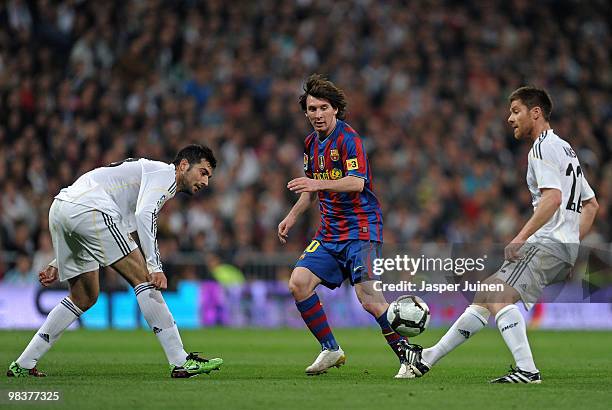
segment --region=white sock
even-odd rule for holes
[[[440,340],[437,344],[430,348],[423,350],[423,361],[430,367],[447,354],[456,348],[481,329],[487,324],[490,313],[486,308],[476,305],[471,305],[466,308],[463,314],[459,317],[447,332]]]
[[[24,351],[16,361],[19,366],[28,369],[34,368],[39,360],[51,347],[60,337],[65,329],[77,319],[83,313],[67,296],[56,306],[51,311],[43,324],[34,336]]]
[[[137,285],[134,289],[140,308],[147,322],[156,335],[167,357],[169,363],[176,366],[181,366],[185,363],[187,355],[183,347],[183,344],[177,327],[160,291],[156,290],[154,286],[147,282]]]
[[[504,340],[512,354],[518,367],[523,370],[530,372],[538,372],[534,362],[532,354],[527,337],[525,321],[517,306],[513,304],[505,307],[497,313],[496,318],[497,325]]]

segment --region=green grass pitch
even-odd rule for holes
[[[5,396],[8,391],[60,391],[62,398],[60,403],[27,405],[23,403],[8,405],[14,408],[118,409],[123,408],[197,408],[230,410],[236,408],[284,409],[289,408],[413,409],[448,408],[491,409],[495,408],[548,409],[612,408],[612,332],[568,332],[534,331],[530,334],[532,348],[544,380],[542,385],[489,385],[486,380],[504,374],[512,359],[496,329],[485,330],[447,357],[424,378],[413,380],[393,380],[398,363],[377,329],[336,329],[334,333],[347,354],[347,365],[321,376],[307,377],[302,371],[318,354],[317,344],[307,330],[212,329],[182,332],[187,350],[202,351],[204,355],[221,357],[226,361],[221,371],[190,379],[170,379],[164,356],[151,331],[93,331],[79,330],[66,333],[41,362],[39,367],[50,375],[43,379],[11,379],[1,376],[0,390]],[[27,344],[33,332],[0,331],[0,364],[6,369]],[[444,330],[430,330],[413,341],[427,346],[438,340]],[[5,398],[0,403],[0,408],[7,407]]]

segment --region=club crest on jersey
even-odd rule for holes
[[[305,152],[304,155],[304,161],[303,168],[304,166],[304,171],[307,171],[308,167],[308,160],[309,158],[307,154]]]
[[[330,156],[332,161],[338,161],[339,159],[339,153],[338,149],[331,149],[330,152]]]
[[[325,159],[323,155],[319,155],[318,158],[318,163],[320,171],[325,169]]]
[[[331,170],[330,175],[330,179],[334,180],[342,178],[342,171],[339,169],[335,168]]]
[[[359,168],[359,166],[357,158],[354,158],[346,160],[346,166],[348,171],[353,170],[355,170]]]

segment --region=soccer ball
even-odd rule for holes
[[[403,336],[411,337],[419,335],[427,328],[430,317],[429,307],[420,297],[411,295],[405,295],[400,297],[390,304],[387,314],[387,318],[392,328],[398,333]]]

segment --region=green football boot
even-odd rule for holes
[[[224,361],[220,358],[207,359],[201,357],[196,353],[189,353],[184,364],[181,366],[171,366],[171,378],[188,378],[202,374],[208,374],[214,370],[219,370]]]
[[[20,366],[15,362],[12,362],[7,371],[7,376],[10,377],[46,377],[46,374],[39,371],[35,367],[31,369],[27,369]]]

